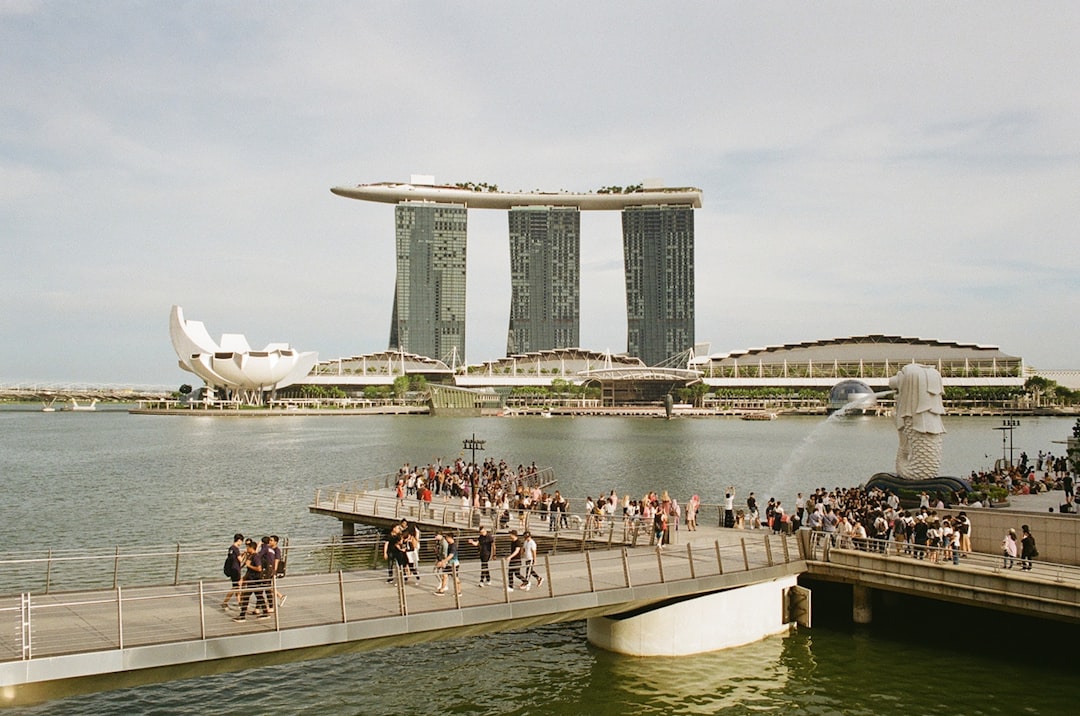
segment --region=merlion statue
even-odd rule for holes
[[[899,434],[899,444],[896,462],[896,473],[899,477],[910,480],[932,479],[938,477],[942,455],[942,437],[945,432],[941,417],[945,412],[942,401],[943,388],[941,375],[935,368],[913,363],[904,366],[888,383],[896,391],[895,418]]]

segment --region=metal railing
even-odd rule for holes
[[[1019,575],[1026,574],[1030,576],[1045,579],[1049,578],[1056,583],[1075,583],[1080,585],[1080,566],[1068,565],[1041,561],[1036,558],[1029,560],[981,552],[955,550],[949,547],[919,545],[912,542],[870,538],[858,539],[826,532],[806,530],[810,536],[806,559],[813,561],[828,562],[830,553],[834,550],[846,550],[879,555],[894,560],[917,560],[925,564],[940,566],[944,568],[961,565],[997,574]],[[1031,566],[1029,570],[1023,570],[1025,562]]]
[[[343,570],[304,575],[247,587],[249,594],[266,589],[287,590],[289,606],[281,605],[272,613],[237,624],[220,605],[230,589],[204,582],[135,587],[116,586],[105,590],[60,594],[25,593],[0,598],[0,661],[14,661],[297,628],[360,621],[503,603],[518,599],[547,598],[687,580],[753,570],[801,560],[797,544],[788,536],[763,535],[761,540],[742,539],[726,544],[672,546],[661,549],[620,549],[541,555],[533,569],[543,579],[527,594],[511,586],[509,574],[516,567],[504,559],[489,563],[495,588],[480,589],[473,586],[480,580],[480,563],[469,561],[447,576],[450,592],[443,596],[431,596],[432,573],[423,573],[423,581],[395,567],[389,582],[381,569]],[[471,587],[458,594],[454,588],[454,576]]]
[[[509,519],[503,520],[503,511],[497,507],[479,507],[463,504],[460,498],[436,498],[431,502],[422,501],[413,496],[398,498],[392,488],[396,481],[396,475],[366,479],[371,488],[359,489],[352,484],[317,488],[311,508],[382,521],[415,521],[463,530],[478,529],[481,525],[493,530],[528,529],[537,535],[547,532],[577,539],[608,540],[637,545],[640,536],[652,543],[652,522],[639,515],[624,517],[619,506],[616,512],[600,514],[585,512],[585,499],[567,498],[567,511],[509,508]],[[716,520],[717,525],[724,526],[724,505],[701,503],[697,515],[697,522]],[[685,518],[669,521],[669,534],[676,542],[680,526],[686,526]],[[747,523],[743,526],[750,531],[771,532],[767,527],[753,528]],[[785,523],[779,533],[790,534],[789,523]],[[380,487],[380,480],[389,482],[390,487]],[[742,515],[743,522],[750,517]]]

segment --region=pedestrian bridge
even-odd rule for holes
[[[220,606],[229,585],[219,575],[222,546],[12,557],[0,561],[0,705],[28,704],[94,690],[105,690],[397,645],[590,619],[590,640],[594,621],[673,608],[771,585],[791,597],[797,577],[852,584],[856,621],[868,621],[872,590],[886,590],[1080,624],[1080,567],[1036,561],[1033,571],[1005,569],[999,556],[986,552],[967,553],[954,564],[944,552],[927,549],[921,553],[894,543],[839,544],[829,536],[804,530],[795,535],[703,526],[698,531],[676,533],[676,543],[659,548],[615,542],[608,533],[563,543],[540,557],[536,570],[545,580],[530,590],[507,590],[505,563],[493,563],[493,587],[480,588],[478,562],[467,557],[460,566],[461,593],[433,594],[437,576],[424,570],[419,581],[395,574],[388,583],[377,540],[355,536],[351,540],[318,545],[288,545],[289,576],[275,583],[288,599],[272,615],[238,624]],[[778,628],[796,620],[810,621],[806,602],[777,599],[773,614]],[[1076,530],[1080,519],[1060,518],[1059,530]],[[1051,531],[1037,516],[1024,515],[1043,535]],[[497,554],[506,555],[505,535],[499,535]],[[746,617],[743,611],[730,612],[736,620]]]
[[[0,598],[0,704],[32,703],[85,692],[222,672],[360,650],[626,613],[794,576],[806,570],[796,538],[730,531],[724,539],[665,547],[616,548],[542,555],[536,568],[544,583],[527,591],[505,588],[506,570],[495,568],[494,587],[478,588],[478,562],[461,563],[462,594],[434,595],[435,574],[424,572],[419,581],[398,575],[388,583],[385,570],[369,567],[372,543],[339,544],[310,563],[328,562],[326,571],[291,574],[274,585],[287,599],[270,617],[237,623],[220,606],[228,587],[224,579],[185,581],[178,578],[193,559],[177,547],[175,577],[170,584],[126,584],[119,577],[120,555],[99,555],[104,579],[115,581],[110,588],[60,592],[51,577],[61,558],[22,559],[16,564],[0,563],[0,577],[15,570],[46,572],[33,578],[39,591],[26,591]],[[289,565],[300,564],[299,547],[289,547]]]

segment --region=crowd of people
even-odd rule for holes
[[[1064,491],[1066,495],[1066,503],[1070,505],[1070,511],[1075,511],[1074,500],[1074,480],[1069,468],[1067,456],[1054,454],[1040,450],[1033,462],[1023,450],[1018,461],[1015,465],[1001,467],[993,470],[972,471],[968,478],[974,488],[984,490],[992,486],[1004,489],[1009,495],[1020,495],[1037,494],[1058,490]]]
[[[231,586],[220,605],[224,611],[239,609],[239,614],[232,619],[237,622],[246,622],[251,605],[251,615],[258,619],[268,619],[274,614],[275,610],[284,604],[287,597],[276,590],[276,576],[283,576],[285,563],[277,535],[264,536],[258,541],[252,538],[245,539],[243,533],[236,533],[228,550],[223,569],[225,574],[231,580]],[[231,604],[234,598],[237,605]]]
[[[535,463],[512,470],[506,462],[489,459],[478,465],[459,459],[445,466],[440,459],[419,468],[406,464],[398,472],[396,488],[398,499],[458,501],[492,519],[492,528],[480,525],[475,536],[464,541],[475,549],[480,562],[479,587],[491,587],[491,561],[501,558],[495,533],[507,531],[506,588],[526,590],[545,581],[536,570],[538,547],[529,527],[546,523],[550,532],[568,528],[582,529],[584,536],[618,525],[634,532],[649,526],[650,543],[662,550],[683,523],[688,531],[696,531],[702,503],[697,493],[682,504],[666,490],[650,490],[638,499],[612,490],[595,499],[588,495],[579,511],[557,490],[546,492]],[[918,508],[904,509],[897,494],[879,489],[850,488],[818,489],[806,496],[798,492],[790,509],[773,496],[762,506],[752,490],[742,502],[730,485],[717,507],[720,527],[792,533],[804,528],[829,534],[835,546],[877,551],[888,549],[932,562],[950,561],[956,564],[971,547],[972,524],[965,509],[954,515],[942,513],[948,507],[979,508],[961,496],[920,493]],[[224,610],[240,610],[234,621],[270,617],[286,598],[275,590],[274,575],[282,574],[284,562],[277,535],[267,536],[258,541],[235,534],[224,568],[233,585],[221,605]],[[1049,490],[1064,490],[1063,512],[1073,512],[1074,482],[1064,458],[1041,452],[1032,465],[1024,452],[1016,468],[998,473],[972,472],[972,485],[998,484],[1015,494]],[[387,531],[381,547],[389,583],[398,578],[419,583],[422,537],[419,524],[404,519]],[[437,529],[431,542],[438,581],[434,594],[461,593],[459,539],[452,530]],[[1020,536],[1011,528],[1001,541],[1002,567],[1011,569],[1017,561],[1027,571],[1038,552],[1028,524],[1022,526]]]

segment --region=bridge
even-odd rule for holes
[[[135,402],[141,400],[157,400],[168,396],[174,389],[163,386],[60,383],[36,383],[34,384],[0,385],[0,401],[27,402],[41,402],[44,409],[56,409],[56,403],[89,404],[93,402]]]
[[[979,546],[998,537],[992,520],[1024,521],[1043,537],[1039,548],[1048,560],[1067,550],[1065,535],[1078,532],[1078,518],[984,511],[974,515],[974,550],[953,563],[941,552],[872,541],[844,544],[806,529],[791,535],[702,524],[696,532],[675,532],[673,543],[657,549],[646,534],[617,518],[595,523],[581,516],[549,533],[544,515],[529,513],[521,517],[544,542],[537,569],[544,582],[528,591],[507,589],[505,563],[493,564],[494,587],[478,588],[479,565],[466,550],[460,568],[461,594],[434,595],[435,575],[423,570],[419,582],[397,572],[388,583],[378,538],[357,532],[330,543],[286,546],[289,576],[272,585],[288,597],[273,614],[237,624],[220,605],[229,586],[219,573],[223,546],[183,546],[78,554],[11,555],[0,563],[0,655],[0,704],[26,704],[86,692],[237,670],[396,645],[586,619],[590,641],[618,651],[645,632],[625,633],[625,624],[674,610],[712,611],[722,639],[745,644],[744,623],[762,619],[754,630],[786,630],[794,620],[809,625],[809,605],[796,581],[801,576],[853,585],[855,620],[868,622],[872,590],[888,590],[1075,623],[1080,622],[1080,566],[1040,561],[1030,573],[1004,569],[996,550]],[[410,507],[380,489],[362,497],[322,488],[309,509],[343,519],[390,522],[392,512]],[[426,534],[444,525],[472,534],[474,515],[449,503],[421,516]],[[497,555],[507,554],[504,531],[497,538]]]

